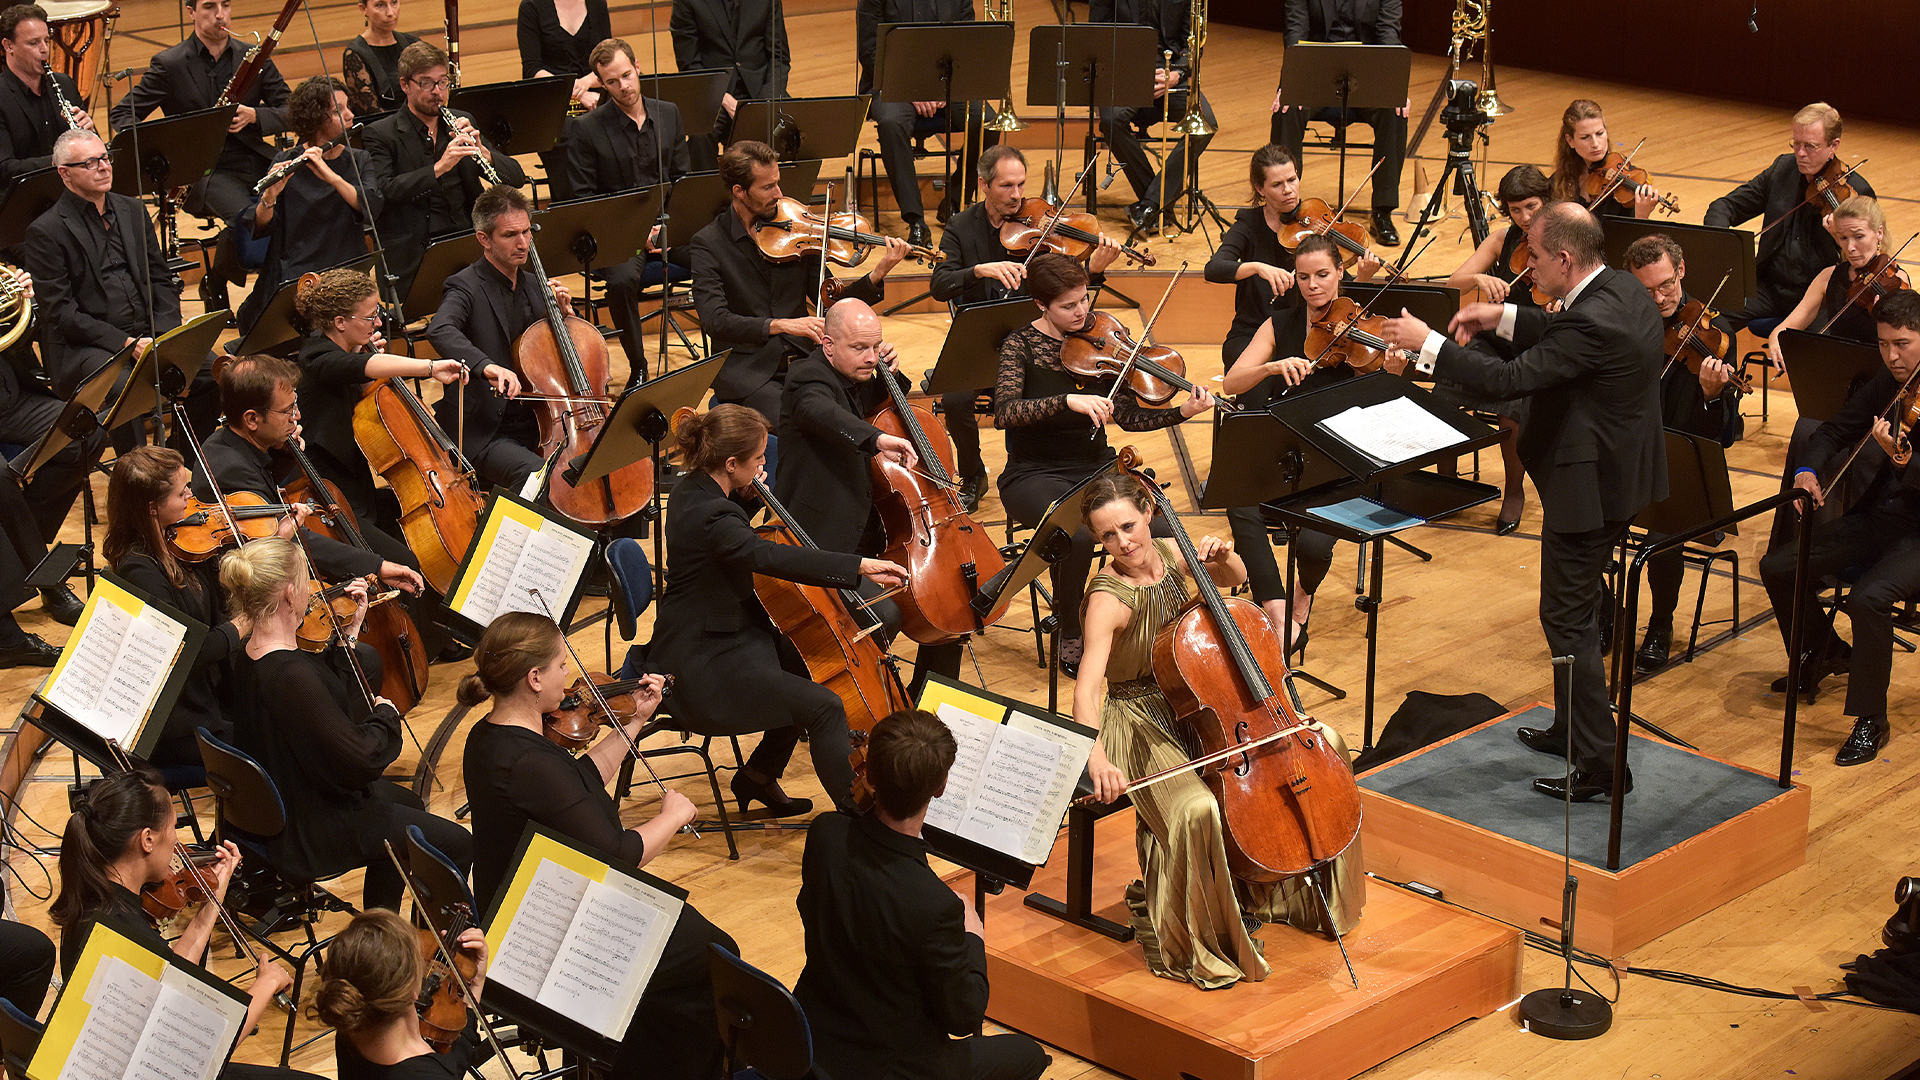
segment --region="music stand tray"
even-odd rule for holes
[[[709,390],[728,353],[723,352],[632,387],[623,395],[587,452],[565,466],[565,479],[576,487],[595,481],[631,464],[654,456],[655,448],[668,438],[670,417],[681,407],[696,408]]]
[[[1022,295],[963,306],[957,310],[938,359],[928,378],[928,392],[936,396],[951,392],[992,387],[996,382],[1001,344],[1008,335],[1038,317],[1038,310],[1032,298]]]
[[[1373,483],[1492,445],[1501,439],[1501,431],[1467,415],[1463,410],[1434,401],[1430,392],[1401,377],[1382,371],[1344,381],[1300,397],[1284,396],[1269,407],[1269,411],[1325,457],[1359,481]],[[1321,421],[1353,407],[1365,407],[1384,403],[1404,396],[1460,433],[1464,440],[1395,463],[1381,464],[1318,425]]]
[[[644,253],[647,235],[659,216],[663,185],[609,195],[592,197],[554,204],[535,217],[535,242],[543,264],[558,267],[577,267],[583,272],[590,266],[606,267]]]
[[[1858,342],[1803,330],[1783,329],[1780,335],[1780,349],[1800,418],[1823,422],[1837,414],[1855,387],[1884,368],[1877,348]]]
[[[1083,23],[1064,25],[1040,25],[1032,28],[1029,35],[1029,59],[1028,104],[1038,107],[1092,108],[1097,107],[1140,107],[1153,101],[1153,74],[1161,62],[1158,33],[1151,27],[1123,24]],[[1059,62],[1064,44],[1066,65],[1065,100],[1060,100]]]
[[[138,199],[174,187],[191,185],[214,170],[237,106],[230,105],[141,122],[117,132],[109,145],[115,165],[113,192]]]
[[[1215,424],[1211,463],[1200,506],[1206,512],[1254,506],[1350,478],[1348,473],[1316,451],[1265,409],[1219,414]]]
[[[22,242],[28,229],[35,220],[56,202],[65,188],[54,166],[18,175],[13,181],[0,201],[0,249],[11,248]]]
[[[732,74],[725,70],[704,69],[675,73],[645,75],[641,77],[641,91],[644,96],[668,102],[676,106],[690,130],[706,130],[721,110],[723,99]]]
[[[251,329],[228,350],[234,355],[286,355],[289,343],[296,345],[304,335],[292,325],[298,284],[298,278],[282,283],[277,287]],[[326,273],[338,269],[349,269],[362,274],[372,275],[377,255],[369,254],[320,271]]]
[[[837,159],[852,155],[856,149],[871,99],[866,94],[838,97],[794,98],[740,101],[737,105],[729,139],[757,138],[767,141],[780,119],[785,118],[798,133],[797,149],[782,160]]]
[[[548,151],[559,141],[567,119],[573,76],[556,75],[516,81],[460,87],[450,95],[448,107],[470,114],[475,128],[500,151],[511,156]]]
[[[480,258],[482,254],[477,237],[471,232],[450,234],[429,243],[403,305],[411,320],[437,311],[447,277]]]
[[[1653,234],[1667,234],[1683,249],[1690,292],[1704,302],[1724,275],[1730,274],[1712,305],[1722,312],[1741,312],[1757,290],[1755,232],[1748,230],[1625,217],[1603,216],[1604,248],[1607,264],[1624,268],[1624,252],[1636,239]]]

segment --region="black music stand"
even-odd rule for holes
[[[1780,348],[1798,413],[1801,419],[1823,422],[1837,414],[1853,390],[1884,367],[1876,347],[1857,342],[1802,330],[1785,329],[1780,332]]]
[[[1158,33],[1150,26],[1084,23],[1080,24],[1034,26],[1029,35],[1029,79],[1026,98],[1031,105],[1055,107],[1057,127],[1055,162],[1056,175],[1064,176],[1061,161],[1067,107],[1086,107],[1089,113],[1084,159],[1090,164],[1094,160],[1098,137],[1099,109],[1109,107],[1138,107],[1154,101],[1153,74],[1161,62]],[[1086,184],[1087,212],[1098,212],[1098,184]]]
[[[708,126],[701,131],[710,130],[711,118],[720,114],[723,99],[732,74],[725,70],[704,69],[675,73],[641,75],[640,84],[643,96],[669,102],[677,107],[685,123],[688,118],[706,118],[697,122]]]
[[[409,322],[422,316],[409,316],[409,312],[431,313],[437,310],[447,277],[482,257],[482,251],[476,235],[469,231],[449,234],[429,242],[408,294],[401,304],[401,317]]]
[[[12,248],[22,242],[28,229],[35,220],[56,202],[65,189],[55,166],[18,175],[12,182],[0,202],[0,249]]]
[[[304,333],[294,327],[295,301],[299,281],[295,279],[284,282],[276,288],[264,309],[246,334],[228,346],[227,351],[236,356],[262,354],[286,357],[296,351]],[[325,273],[338,269],[348,269],[363,274],[372,275],[378,257],[377,253],[372,253],[319,271]]]
[[[1391,284],[1377,281],[1347,281],[1342,283],[1341,293],[1351,297],[1370,313],[1398,318],[1402,308],[1428,325],[1444,332],[1450,320],[1460,310],[1460,290],[1448,286],[1423,283],[1408,283]]]
[[[1011,68],[1015,29],[1011,22],[987,21],[952,24],[930,23],[881,24],[878,29],[874,66],[875,101],[893,102],[938,101],[964,103],[964,147],[971,148],[984,139],[984,108],[974,108],[1006,89],[1006,73]],[[973,185],[962,183],[960,191],[949,193],[956,209],[972,203]],[[947,139],[946,176],[958,174],[955,159],[962,153]]]
[[[966,305],[956,311],[939,357],[926,382],[926,392],[937,397],[946,393],[993,386],[996,381],[1001,343],[1009,334],[1039,317],[1039,311],[1031,296],[1017,295],[998,300]]]
[[[1301,41],[1286,47],[1281,85],[1281,107],[1305,108],[1311,114],[1327,107],[1337,107],[1344,122],[1352,109],[1400,109],[1408,103],[1412,50],[1400,45],[1373,45]],[[1345,205],[1347,140],[1341,140],[1336,205]]]
[[[611,265],[645,253],[647,237],[660,214],[664,186],[658,186],[552,204],[534,218],[534,241],[543,265],[576,266],[583,277],[590,300],[594,265]]]
[[[775,101],[753,100],[737,102],[730,140],[757,139],[771,143],[778,124],[784,120],[793,135],[780,140],[784,145],[774,146],[782,163],[819,159],[838,159],[851,155],[856,149],[867,114],[870,98],[864,94],[840,97],[786,98]]]
[[[475,129],[497,149],[510,156],[548,151],[560,140],[567,119],[573,76],[555,75],[508,82],[462,86],[451,93],[447,107],[470,114]]]
[[[1679,244],[1684,252],[1689,291],[1704,302],[1724,275],[1728,278],[1712,305],[1719,311],[1740,312],[1757,291],[1755,235],[1751,230],[1715,227],[1628,217],[1602,216],[1606,263],[1623,268],[1625,251],[1636,239],[1653,234],[1666,234]]]
[[[210,173],[216,165],[237,107],[230,105],[140,122],[117,133],[107,147],[114,160],[114,192],[136,198],[154,196],[158,200],[160,239],[175,275],[191,265],[180,259],[176,214],[178,207],[168,195],[175,188],[193,185]]]

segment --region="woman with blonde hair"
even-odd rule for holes
[[[1797,305],[1768,336],[1768,352],[1778,370],[1786,370],[1779,345],[1782,330],[1810,330],[1866,344],[1877,343],[1877,329],[1870,307],[1864,302],[1847,303],[1848,294],[1871,262],[1886,249],[1887,221],[1882,207],[1872,196],[1856,195],[1842,202],[1828,220],[1828,229],[1839,247],[1841,260],[1815,274]],[[1910,288],[1910,279],[1904,270],[1895,267],[1893,288]]]
[[[452,1080],[465,1074],[480,1044],[476,1027],[470,1024],[444,1055],[439,1053],[423,1038],[417,1007],[426,967],[414,927],[392,910],[372,909],[360,913],[330,942],[321,962],[321,980],[307,1013],[336,1031],[335,1047],[337,1075],[357,1080]],[[482,930],[471,926],[459,935],[454,947],[475,961],[475,974],[468,987],[476,1001],[484,988],[488,952]]]

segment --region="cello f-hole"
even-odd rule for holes
[[[1246,721],[1240,721],[1235,724],[1235,743],[1243,743],[1250,740],[1250,728]],[[1248,775],[1251,768],[1250,756],[1243,753],[1240,757],[1239,763],[1234,766],[1234,774],[1238,777],[1244,777]]]
[[[444,507],[446,503],[442,486],[438,477],[437,470],[427,473],[427,479],[430,491],[430,496],[435,507]]]

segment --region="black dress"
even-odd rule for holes
[[[149,757],[149,762],[161,768],[198,766],[202,764],[194,729],[204,726],[219,739],[231,738],[231,726],[222,696],[231,680],[231,659],[241,654],[241,637],[226,612],[224,593],[217,580],[218,559],[185,566],[185,581],[177,588],[168,579],[160,564],[143,550],[135,548],[113,566],[114,571],[136,587],[211,629],[193,660],[191,671],[166,721],[161,739]]]
[[[237,313],[242,332],[250,330],[279,286],[308,271],[328,270],[367,255],[364,227],[377,218],[383,203],[368,151],[349,146],[326,165],[357,191],[358,209],[349,207],[336,189],[304,165],[292,172],[279,196],[267,228],[268,248],[257,282]],[[258,201],[241,213],[240,224],[246,236],[257,237],[256,218]],[[291,160],[308,149],[303,144],[277,153],[273,165]]]
[[[420,40],[417,36],[394,30],[394,44],[377,47],[367,42],[364,34],[356,37],[343,49],[341,77],[346,86],[350,105],[357,117],[364,121],[374,118],[374,114],[394,111],[404,105],[404,92],[397,73],[399,55],[409,45]]]
[[[1236,281],[1234,276],[1242,263],[1250,261],[1263,262],[1291,271],[1294,265],[1294,253],[1283,247],[1277,234],[1267,226],[1263,205],[1241,209],[1216,251],[1205,265],[1204,276],[1209,282],[1233,284],[1236,289],[1233,321],[1222,347],[1223,370],[1230,369],[1274,309],[1278,297],[1264,279],[1257,275]],[[1282,221],[1291,221],[1295,215],[1282,215]]]
[[[555,75],[579,76],[592,73],[587,61],[593,48],[600,42],[612,36],[609,8],[606,0],[586,0],[586,15],[578,32],[569,35],[560,23],[554,0],[521,0],[518,11],[517,37],[522,66],[522,79],[533,78],[537,72],[543,70]]]
[[[618,809],[591,759],[574,757],[542,736],[524,728],[481,720],[469,735],[463,759],[463,777],[471,806],[477,857],[474,869],[475,896],[484,910],[510,875],[510,862],[528,822],[536,822],[599,852],[612,864],[637,865],[645,852],[641,836],[621,824]],[[719,1073],[721,1052],[708,967],[708,944],[717,944],[737,954],[737,944],[689,903],[683,909],[624,1038],[613,1068],[613,1076],[705,1079]]]
[[[468,1027],[453,1043],[447,1052],[422,1054],[390,1065],[375,1064],[363,1057],[344,1033],[335,1031],[335,1049],[337,1080],[457,1080],[465,1074],[483,1045],[471,1020]]]
[[[1808,329],[1844,339],[1874,345],[1878,343],[1877,327],[1873,316],[1863,303],[1847,304],[1848,291],[1857,280],[1853,267],[1843,261],[1834,266],[1819,310],[1814,322]]]

